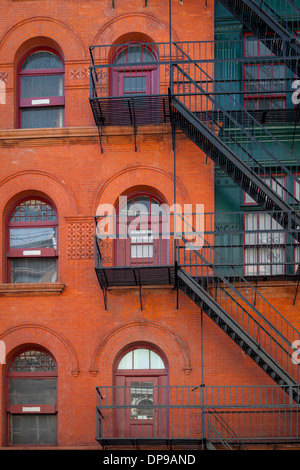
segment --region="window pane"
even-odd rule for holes
[[[136,46],[128,46],[128,63],[141,63],[142,61],[142,46],[138,45],[134,45]]]
[[[58,106],[56,107],[43,107],[29,108],[25,108],[21,110],[21,128],[40,128],[59,127],[63,126],[63,106]]]
[[[149,350],[147,349],[138,349],[134,350],[134,369],[148,369],[150,368],[149,357]]]
[[[14,379],[9,379],[9,405],[54,405],[56,404],[57,388],[56,390],[57,383],[56,379]]]
[[[271,66],[269,65],[260,65],[259,68],[259,91],[269,93],[271,89]]]
[[[56,259],[48,258],[11,258],[11,283],[28,283],[51,282],[56,282],[57,276],[57,264]]]
[[[273,65],[272,70],[273,79],[272,84],[272,89],[276,91],[281,91],[281,92],[285,91],[285,66],[283,65]]]
[[[45,51],[40,51],[35,53],[34,53],[27,57],[24,62],[22,66],[22,70],[28,70],[49,69],[56,69],[63,68],[63,65],[61,61],[58,56],[52,53]]]
[[[123,85],[124,89],[124,93],[131,93],[138,92],[136,93],[146,92],[146,77],[142,76],[137,76],[135,77],[124,77]]]
[[[246,37],[245,48],[245,52],[246,56],[257,56],[258,54],[258,43],[257,39],[247,36]]]
[[[256,92],[258,88],[258,66],[254,66],[250,65],[252,66],[245,66],[245,91],[248,92]]]
[[[252,275],[257,275],[257,250],[254,248],[247,248],[244,253],[245,259],[245,275],[251,276]]]
[[[118,369],[132,369],[133,367],[132,361],[133,357],[133,352],[131,351],[125,355],[122,359],[119,364]]]
[[[56,444],[57,424],[57,415],[25,415],[10,415],[10,444],[24,445],[29,444],[33,445],[50,444]]]
[[[150,357],[151,369],[165,369],[165,368],[164,364],[162,360],[157,354],[152,351],[150,351]]]
[[[258,104],[258,100],[254,99],[248,99],[246,100],[245,101],[245,109],[248,110],[252,111],[257,110]]]
[[[153,398],[154,388],[152,382],[131,382],[130,391],[131,417],[133,419],[153,419]]]
[[[48,97],[63,96],[63,75],[44,75],[42,76],[25,76],[21,77],[21,98],[33,98]]]
[[[246,214],[245,217],[245,231],[256,231],[257,229],[257,214]],[[256,245],[257,243],[257,234],[255,233],[246,233],[245,236],[245,244],[248,245]]]
[[[16,207],[16,208],[13,212],[11,217],[10,222],[29,222],[48,221],[52,221],[56,220],[56,214],[53,208],[46,203],[42,201],[38,200],[27,200],[22,203]]]
[[[29,350],[22,353],[15,358],[12,363],[10,367],[10,372],[56,372],[56,366],[54,361],[51,356],[42,351],[34,350]]]
[[[57,245],[56,228],[48,227],[42,228],[26,228],[10,229],[10,248],[28,249],[36,247],[41,248],[52,248],[56,249]]]

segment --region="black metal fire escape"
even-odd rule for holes
[[[229,277],[224,277],[214,265],[213,259],[220,255],[204,238],[201,250],[196,249],[183,237],[178,244],[177,249],[178,269],[176,275],[178,287],[250,357],[254,361],[279,385],[285,390],[296,403],[300,403],[299,384],[299,366],[292,361],[292,344],[300,334],[256,289],[233,268],[231,268]]]
[[[177,45],[181,58],[185,58],[194,67],[191,76],[181,64],[173,63],[173,91],[170,91],[170,113],[172,123],[188,137],[222,170],[245,192],[267,212],[287,231],[299,242],[300,236],[298,229],[300,225],[300,216],[299,209],[294,210],[290,203],[300,203],[282,186],[282,195],[270,187],[263,176],[267,176],[272,179],[271,169],[273,165],[280,169],[281,173],[287,175],[299,185],[299,179],[280,160],[276,159],[256,135],[259,128],[266,136],[267,130],[252,115],[240,106],[241,116],[238,120],[219,103],[212,91],[208,90],[207,83],[217,85],[211,76],[197,63],[193,63],[192,59]],[[244,142],[249,142],[259,149],[264,159],[264,155],[269,161],[267,165],[257,160],[251,152],[251,146]],[[181,93],[176,91],[176,85],[188,90],[188,93]],[[230,129],[238,129],[239,133],[238,140]],[[200,99],[205,100],[199,107],[196,102]],[[201,74],[201,79],[194,78],[197,74]],[[191,101],[191,95],[195,101]]]
[[[299,77],[300,65],[299,60],[300,48],[299,37],[296,31],[297,27],[281,17],[281,12],[276,11],[276,5],[267,0],[217,0],[229,11],[250,31],[260,40],[277,56],[282,57],[290,57],[286,65]],[[285,11],[291,10],[292,16],[300,16],[300,8],[296,6],[294,1],[290,0],[280,0]]]

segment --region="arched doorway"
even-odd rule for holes
[[[115,266],[165,266],[169,264],[170,227],[169,214],[162,200],[152,194],[136,193],[126,197],[126,202],[118,208],[117,227],[117,238],[115,246]]]
[[[125,350],[117,359],[114,373],[116,386],[115,391],[114,402],[120,407],[115,417],[115,421],[117,437],[121,437],[135,439],[144,439],[164,437],[167,435],[168,423],[168,416],[167,409],[163,407],[168,404],[168,368],[167,361],[163,354],[156,348],[149,345],[140,344],[132,346]]]

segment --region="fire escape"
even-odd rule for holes
[[[300,240],[300,222],[299,203],[292,191],[272,176],[279,174],[290,181],[293,188],[299,185],[297,157],[272,134],[270,127],[264,124],[266,117],[245,108],[240,99],[244,92],[240,81],[233,84],[234,91],[221,79],[215,78],[217,44],[211,43],[173,43],[167,44],[141,44],[144,50],[150,52],[143,62],[143,67],[160,76],[160,86],[145,96],[116,93],[111,84],[113,74],[125,74],[129,77],[138,77],[141,64],[114,62],[112,58],[117,57],[122,46],[91,46],[90,51],[92,61],[90,69],[90,102],[103,150],[102,132],[106,125],[132,125],[137,150],[137,127],[145,125],[170,124],[173,132],[173,145],[176,146],[176,132],[181,131],[197,146],[276,223],[276,233],[279,229],[297,244]],[[116,232],[110,237],[95,237],[95,268],[107,308],[107,290],[114,286],[136,286],[140,289],[146,285],[173,285],[178,292],[182,291],[280,387],[289,398],[289,407],[300,405],[299,374],[298,364],[292,360],[292,343],[300,338],[300,334],[259,292],[246,276],[214,244],[215,231],[207,235],[197,230],[193,219],[174,213],[169,220],[171,239],[168,246],[170,257],[153,264],[138,265],[116,257],[120,241]],[[219,1],[234,15],[272,52],[272,56],[263,59],[273,63],[283,63],[293,74],[293,79],[299,75],[300,46],[293,25],[282,18],[271,1]],[[105,413],[113,408],[112,402],[103,404],[105,393],[99,389],[99,443],[114,441],[103,435]],[[202,397],[200,415],[220,420],[222,415],[212,412],[214,403]],[[299,19],[300,10],[293,1],[287,0],[281,3]],[[231,427],[226,442],[239,442]],[[189,230],[177,237],[178,225]],[[104,218],[98,215],[95,219],[97,229]],[[299,116],[295,106],[290,116]],[[207,430],[214,428],[210,420],[206,426]],[[272,115],[276,122],[276,110]],[[185,441],[195,441],[189,437]],[[226,266],[225,272],[220,266]],[[193,242],[197,238],[198,245]]]

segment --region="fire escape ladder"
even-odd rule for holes
[[[281,0],[279,6],[275,5],[275,1],[265,0],[219,0],[220,3],[232,14],[250,31],[270,49],[276,56],[283,57],[291,57],[287,64],[292,71],[298,75],[300,70],[298,57],[300,53],[300,44],[296,32],[299,26],[300,10],[292,0]],[[283,18],[284,12],[290,12],[291,22]],[[277,11],[280,7],[281,11]]]
[[[300,241],[300,235],[296,228],[300,226],[300,215],[298,210],[294,210],[290,204],[299,203],[292,194],[279,184],[272,175],[272,168],[276,168],[276,172],[289,176],[295,183],[300,184],[298,178],[272,153],[272,146],[281,148],[280,143],[259,123],[245,110],[241,108],[243,115],[242,122],[238,122],[231,113],[225,110],[215,98],[213,92],[208,87],[215,84],[213,80],[198,64],[194,63],[193,79],[186,71],[187,67],[183,68],[177,64],[173,64],[173,92],[171,92],[171,122],[188,137],[222,170],[261,207],[267,212],[287,231],[298,241]],[[255,149],[259,149],[264,165],[254,157]],[[266,147],[270,138],[270,150]],[[267,179],[275,184],[268,184]],[[184,57],[188,58],[187,54],[183,53]],[[284,148],[285,155],[288,150]]]

